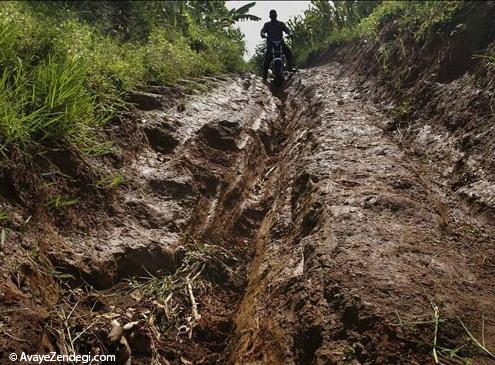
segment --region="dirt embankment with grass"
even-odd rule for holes
[[[387,21],[385,17],[373,36],[369,35],[340,46],[330,46],[327,50],[310,55],[307,65],[315,65],[334,60],[342,65],[343,74],[352,75],[356,84],[365,96],[385,109],[393,120],[385,129],[409,154],[434,168],[439,187],[459,195],[472,215],[493,224],[495,211],[494,191],[495,181],[495,167],[494,162],[495,142],[495,2],[463,2],[449,13],[432,14],[416,31],[404,26],[408,16],[391,16]]]

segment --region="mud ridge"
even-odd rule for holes
[[[46,239],[51,241],[44,257],[49,271],[51,264],[69,288],[53,294],[50,305],[38,299],[39,304],[32,309],[34,318],[15,309],[1,324],[10,329],[9,336],[0,336],[0,343],[4,354],[31,350],[67,352],[68,343],[61,333],[91,328],[80,335],[76,344],[79,353],[111,352],[119,355],[118,363],[125,363],[130,357],[134,363],[147,363],[151,359],[169,364],[197,363],[214,364],[220,361],[233,329],[233,316],[243,295],[247,267],[254,251],[250,242],[268,208],[268,201],[259,200],[277,137],[276,121],[278,115],[276,101],[259,79],[249,75],[206,80],[212,85],[207,93],[184,96],[179,103],[170,104],[160,90],[130,96],[137,107],[131,114],[135,136],[144,141],[144,148],[134,149],[130,145],[121,147],[131,156],[117,172],[126,178],[112,212],[95,211],[92,223],[72,229],[48,226]],[[110,320],[137,324],[125,335],[127,346],[109,341]],[[23,290],[39,293],[44,290],[29,277],[45,275],[32,270],[30,263],[21,279],[31,282]],[[191,295],[195,296],[200,320],[190,323],[191,297],[180,293],[189,285],[187,280],[191,280]],[[164,285],[173,279],[179,290],[157,292],[157,285]],[[7,284],[19,299],[23,296],[15,281]],[[164,304],[173,309],[173,314],[160,315]],[[125,123],[111,125],[116,136]],[[60,317],[63,313],[73,313],[70,320]],[[30,304],[30,299],[26,297],[18,302]],[[12,342],[12,336],[21,340]]]

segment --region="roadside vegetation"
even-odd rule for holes
[[[312,0],[310,8],[303,15],[292,18],[287,23],[293,34],[293,38],[289,40],[289,44],[293,50],[298,65],[303,65],[311,56],[323,52],[330,46],[337,46],[361,38],[372,40],[377,39],[379,32],[387,22],[392,21],[398,26],[399,31],[406,31],[413,35],[417,42],[424,41],[436,34],[442,32],[446,34],[460,30],[462,24],[456,21],[456,17],[467,7],[476,6],[475,2],[463,1],[404,1],[346,0],[342,1]],[[260,68],[264,49],[261,43],[250,62],[255,70]]]
[[[94,132],[117,111],[124,107],[122,97],[127,91],[151,84],[161,85],[172,84],[180,79],[242,70],[246,67],[243,58],[244,46],[243,35],[232,25],[238,20],[255,18],[247,13],[252,4],[229,11],[223,1],[212,2],[204,1],[97,1],[60,1],[54,2],[15,1],[0,3],[0,151],[5,157],[14,149],[26,150],[34,145],[54,140],[72,144],[84,151],[106,151],[95,147],[98,142]]]
[[[400,31],[406,30],[413,35],[417,41],[425,41],[430,36],[442,30],[447,31],[453,31],[440,26],[451,25],[455,26],[455,16],[467,6],[471,2],[459,1],[360,1],[352,0],[340,1],[314,0],[311,7],[304,15],[291,19],[288,24],[294,34],[292,45],[299,63],[304,63],[309,56],[322,51],[332,45],[339,45],[363,37],[375,39],[382,28],[387,22],[393,20],[397,25]]]

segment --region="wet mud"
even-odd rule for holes
[[[464,345],[465,333],[456,318],[461,316],[480,337],[481,318],[494,310],[493,266],[486,261],[493,253],[493,232],[491,227],[475,221],[447,191],[440,191],[431,179],[428,169],[409,158],[385,132],[390,119],[364,100],[348,78],[340,77],[337,63],[300,72],[288,88],[285,107],[287,137],[267,184],[266,196],[274,200],[258,231],[255,241],[257,252],[251,268],[250,281],[237,318],[237,330],[242,334],[230,359],[234,364],[375,364],[432,363],[435,307],[440,313],[437,340],[445,349]],[[491,363],[494,361],[475,350],[477,363]],[[495,334],[485,326],[487,339]]]
[[[5,267],[0,308],[5,314],[0,327],[1,363],[9,363],[5,356],[14,351],[41,352],[117,353],[119,363],[150,364],[295,364],[434,364],[433,352],[446,363],[461,363],[459,359],[473,358],[476,364],[494,364],[492,357],[470,341],[466,329],[492,347],[495,336],[494,228],[466,212],[459,198],[439,188],[428,166],[409,157],[386,132],[390,120],[377,106],[363,98],[351,80],[339,75],[339,66],[334,63],[299,72],[286,84],[283,95],[274,96],[258,77],[247,75],[211,79],[209,91],[184,97],[172,104],[161,89],[131,95],[135,103],[132,133],[115,129],[113,136],[126,135],[128,146],[120,140],[126,158],[118,163],[118,173],[126,178],[112,201],[111,209],[94,211],[85,222],[62,227],[55,224],[45,228],[47,267],[54,267],[56,275],[27,268],[17,278]],[[455,357],[448,360],[449,350],[460,348]],[[131,146],[135,138],[143,143],[139,149]],[[40,237],[32,234],[24,239],[25,243]]]

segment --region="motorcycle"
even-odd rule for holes
[[[272,58],[270,68],[272,72],[273,76],[273,82],[275,86],[279,87],[283,84],[284,80],[284,72],[286,69],[286,63],[283,50],[283,41],[277,41],[273,40],[269,37],[265,37],[269,40],[269,45],[271,48],[272,54]]]

